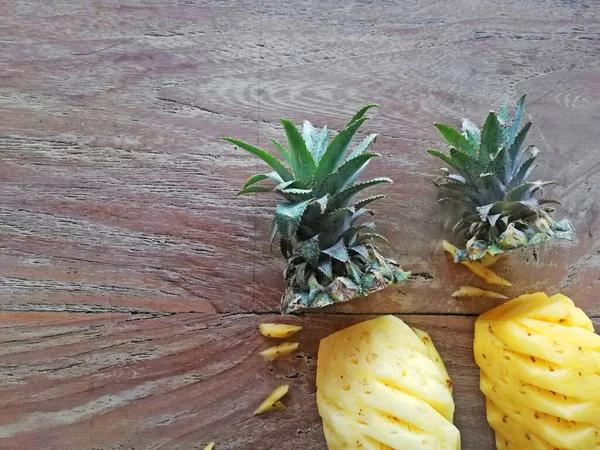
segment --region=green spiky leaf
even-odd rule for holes
[[[506,201],[510,201],[529,200],[536,191],[545,186],[552,184],[556,184],[556,182],[548,181],[546,182],[537,181],[531,182],[524,183],[510,190],[506,195],[504,199]]]
[[[440,159],[450,166],[451,167],[457,170],[460,170],[455,164],[452,158],[449,156],[445,154],[434,149],[429,149],[428,152],[429,153],[434,156]]]
[[[371,159],[380,155],[367,153],[348,160],[334,173],[331,176],[324,180],[321,186],[318,190],[318,195],[325,192],[335,194],[349,187],[357,179],[368,164]]]
[[[314,127],[309,121],[305,121],[303,125],[303,131],[302,136],[306,144],[307,148],[311,154],[317,166],[326,150],[329,139],[329,131],[326,126],[319,130]]]
[[[407,279],[411,276],[411,272],[409,271],[394,270],[394,278],[396,283],[403,281]]]
[[[370,290],[374,288],[377,279],[374,273],[368,273],[363,277],[362,281],[362,285],[361,287],[366,290]]]
[[[302,136],[294,124],[284,118],[280,121],[283,124],[289,144],[289,150],[291,165],[295,176],[301,181],[307,183],[312,179],[316,171],[316,166],[312,156],[308,150],[305,142]]]
[[[353,208],[341,208],[331,212],[321,223],[322,229],[329,232],[334,232],[337,230],[344,230],[350,225],[352,217],[354,213]]]
[[[360,285],[362,281],[362,272],[358,266],[351,261],[347,261],[346,264],[346,268],[348,273],[350,277],[356,284]]]
[[[326,254],[339,261],[344,262],[348,261],[349,257],[348,252],[342,239],[333,246],[329,248],[322,250],[322,253]]]
[[[259,157],[278,173],[282,180],[287,181],[292,180],[293,176],[283,165],[280,161],[275,158],[267,152],[263,150],[246,143],[242,141],[231,138],[221,138]]]
[[[494,112],[490,112],[487,118],[481,133],[481,141],[479,151],[479,161],[482,166],[487,167],[488,164],[497,151],[502,134],[501,135],[500,125],[497,116]]]
[[[298,180],[293,180],[282,183],[275,187],[275,191],[285,197],[288,201],[293,203],[311,199],[313,193],[312,189],[307,189],[305,184]]]
[[[339,133],[330,143],[320,161],[315,176],[315,182],[320,183],[340,166],[343,162],[347,148],[356,132],[367,119],[363,117],[350,125]]]
[[[526,97],[525,93],[519,100],[517,104],[515,114],[510,128],[507,133],[506,140],[506,147],[509,148],[513,145],[513,143],[519,132],[519,129],[523,114],[524,108],[524,102]]]
[[[313,300],[316,296],[322,292],[323,288],[323,287],[317,280],[317,278],[313,272],[309,278],[308,282],[309,294],[309,300]]]
[[[247,188],[259,182],[268,179],[272,179],[275,183],[280,184],[284,182],[277,172],[271,172],[266,174],[258,174],[251,177],[246,183],[241,190],[240,195]]]
[[[319,257],[320,253],[319,242],[319,236],[317,235],[310,239],[300,243],[298,247],[300,255],[310,264],[315,267],[318,265]]]
[[[469,184],[474,185],[478,184],[478,179],[473,176],[474,173],[479,173],[483,172],[483,167],[480,162],[474,157],[468,154],[454,148],[451,148],[450,153],[454,166],[466,180]]]
[[[380,199],[387,198],[388,196],[384,194],[381,194],[369,197],[368,197],[357,202],[354,206],[355,209],[358,210],[371,203],[375,201]]]
[[[361,237],[361,242],[364,243],[375,241],[378,241],[387,245],[389,245],[389,241],[383,236],[377,233],[363,233]]]
[[[351,247],[351,250],[362,256],[366,259],[369,259],[369,253],[367,248],[363,245],[355,245]]]
[[[365,153],[369,148],[373,144],[374,144],[378,134],[370,134],[357,146],[354,148],[348,157],[347,160],[353,159],[354,158]]]
[[[376,224],[373,222],[363,222],[357,228],[358,232],[364,233],[366,232],[371,233],[375,232],[376,228]]]
[[[506,188],[502,182],[498,178],[495,173],[485,173],[480,175],[480,183],[484,188],[487,194],[485,198],[486,201],[492,201],[496,198],[502,198],[506,192]]]
[[[458,147],[458,141],[462,136],[460,132],[456,129],[448,125],[441,123],[436,123],[435,126],[440,132],[445,139],[448,145],[452,147]]]
[[[463,119],[462,126],[464,136],[475,150],[479,150],[479,144],[481,136],[479,128],[472,122],[467,119]]]
[[[379,271],[382,276],[386,279],[390,281],[394,280],[394,272],[391,266],[386,262],[385,258],[379,257],[381,258],[378,258],[380,264],[379,267]]]
[[[523,144],[527,136],[529,130],[533,122],[528,122],[521,130],[513,141],[512,145],[508,147],[508,158],[510,166],[510,173],[514,172],[520,165],[520,161],[525,150],[522,149]]]
[[[354,196],[363,190],[374,186],[379,184],[386,183],[392,183],[392,179],[385,177],[380,177],[364,182],[355,184],[355,185],[348,188],[333,197],[331,204],[332,204],[336,207],[347,204]]]
[[[273,188],[266,187],[260,186],[250,186],[248,187],[243,189],[238,192],[238,195],[243,195],[252,193],[269,192],[273,191]]]
[[[507,105],[508,104],[504,103],[499,110],[497,115],[499,120],[501,124],[506,124],[508,120],[508,110]]]
[[[310,202],[309,200],[297,203],[283,203],[278,205],[276,211],[275,216],[280,234],[286,237],[290,237],[294,235],[298,227],[305,209]]]
[[[350,223],[353,224],[359,219],[366,215],[368,215],[372,216],[373,212],[370,210],[363,208],[360,209],[355,211],[352,215],[350,219]]]
[[[528,178],[532,171],[536,167],[534,163],[537,157],[539,151],[534,147],[532,149],[531,155],[520,167],[517,172],[510,181],[508,185],[509,188],[517,187],[521,184]]]
[[[359,110],[357,112],[346,125],[345,128],[347,128],[354,123],[359,120],[363,118],[363,117],[369,109],[379,106],[376,104],[368,104],[363,107]]]
[[[271,139],[272,142],[281,154],[286,162],[291,165],[291,159],[289,153],[285,147],[280,143],[274,139]]]
[[[448,125],[440,123],[435,124],[435,125],[442,135],[448,144],[450,146],[460,150],[468,154],[475,156],[476,149],[474,145],[458,130]]]
[[[332,262],[330,257],[324,257],[320,263],[319,262],[318,269],[329,279],[333,278],[332,266]]]

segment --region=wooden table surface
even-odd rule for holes
[[[600,194],[600,4],[592,1],[360,1],[260,1],[138,0],[52,1],[17,0],[0,2],[0,450],[199,449],[212,440],[218,449],[326,449],[315,402],[315,372],[319,339],[336,330],[378,314],[393,313],[431,333],[454,381],[457,425],[462,433],[463,449],[485,450],[494,448],[472,355],[473,324],[477,315],[498,303],[492,300],[452,299],[449,294],[460,284],[483,285],[462,266],[453,265],[440,250],[440,238],[447,235],[451,217],[436,204],[437,192],[432,183],[440,164],[425,152],[432,145],[442,146],[434,122],[457,124],[466,115],[480,123],[489,110],[528,91],[527,112],[535,120],[530,138],[543,152],[535,174],[561,182],[550,192],[565,203],[558,213],[572,218],[578,239],[519,252],[499,266],[499,273],[514,282],[508,296],[537,290],[568,295],[591,316],[600,317]],[[381,104],[363,130],[380,134],[375,149],[384,156],[370,167],[370,174],[389,174],[396,182],[383,190],[390,196],[375,208],[381,230],[393,244],[387,252],[415,274],[411,280],[371,297],[298,317],[279,317],[278,306],[283,286],[281,256],[269,252],[268,233],[276,199],[234,196],[258,166],[255,159],[217,138],[231,135],[269,148],[269,138],[282,138],[281,117],[339,128],[358,107],[370,102]],[[256,353],[269,344],[255,329],[264,320],[303,324],[300,352],[269,365]],[[272,388],[289,383],[288,410],[255,418],[251,412]]]

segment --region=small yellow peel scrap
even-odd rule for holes
[[[268,323],[260,323],[259,326],[259,333],[265,337],[285,339],[290,337],[303,328],[297,325],[282,324]]]
[[[215,444],[216,443],[212,442],[208,444],[207,444],[204,449],[205,450],[213,450],[213,448]]]
[[[488,253],[479,261],[482,265],[486,267],[490,267],[495,264],[502,259],[503,259],[508,256],[508,253],[501,253],[496,255],[492,255]]]
[[[461,261],[461,264],[465,265],[467,268],[490,284],[497,285],[512,286],[512,284],[508,281],[499,276],[493,271],[479,262],[475,261]],[[444,250],[452,255],[458,250],[457,248],[447,241],[443,239],[443,246]]]
[[[507,299],[508,297],[502,294],[496,292],[485,290],[471,286],[461,286],[460,288],[452,293],[452,297],[483,297],[490,298]]]
[[[285,405],[279,401],[281,398],[287,394],[289,389],[289,385],[283,385],[278,387],[261,403],[259,407],[255,410],[254,415],[258,415],[273,410],[278,410],[285,409]]]
[[[259,354],[269,361],[273,361],[284,357],[290,354],[298,348],[299,343],[289,342],[284,342],[284,343],[274,346],[268,348],[260,352]]]
[[[286,406],[280,401],[276,401],[278,402],[275,402],[270,410],[276,411],[281,410],[285,410],[286,408]]]

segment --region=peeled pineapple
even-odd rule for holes
[[[375,450],[402,449],[456,450],[460,448],[460,433],[453,424],[454,404],[452,397],[452,384],[440,357],[427,334],[419,330],[413,330],[401,320],[393,316],[383,316],[347,328],[331,335],[321,341],[319,350],[317,374],[317,400],[319,412],[323,420],[324,433],[329,450],[349,450],[356,449]]]
[[[488,423],[496,432],[496,445],[498,449],[510,449],[587,450],[600,449],[600,336],[595,334],[591,320],[564,295],[559,294],[549,297],[541,292],[516,298],[480,316],[476,322],[474,347],[475,359],[481,370],[480,388],[486,397]]]

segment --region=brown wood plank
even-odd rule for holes
[[[333,332],[368,318],[362,315],[316,315],[283,319],[306,327],[295,337],[301,345],[299,351],[287,359],[269,364],[257,352],[274,342],[258,335],[257,324],[268,320],[282,322],[281,317],[270,315],[236,315],[176,314],[168,317],[108,316],[71,313],[67,315],[3,313],[2,324],[11,323],[2,331],[0,353],[0,448],[91,449],[184,449],[201,448],[210,440],[217,442],[217,449],[325,449],[315,401],[315,374],[319,339]],[[472,357],[473,317],[406,316],[406,322],[429,332],[437,345],[453,381],[456,406],[455,420],[462,433],[463,449],[493,449],[491,432],[486,424],[483,399],[478,389],[478,372]],[[251,413],[267,394],[279,384],[290,384],[290,392],[285,399],[288,410],[256,417]]]
[[[407,313],[405,320],[430,332],[444,358],[455,385],[456,421],[463,434],[463,449],[493,449],[471,352],[473,317],[422,314],[477,314],[497,304],[492,300],[452,299],[449,294],[460,284],[482,285],[465,268],[451,264],[439,248],[439,239],[448,233],[451,215],[434,204],[438,194],[431,182],[439,165],[424,152],[441,141],[431,123],[441,121],[457,124],[464,115],[480,120],[489,109],[529,91],[528,111],[536,123],[530,139],[544,152],[535,174],[561,182],[554,190],[577,229],[577,239],[520,252],[498,266],[499,273],[515,283],[508,296],[537,290],[566,293],[590,314],[600,316],[600,251],[597,186],[600,96],[599,5],[592,2],[446,1],[392,2],[291,2],[168,0],[164,1],[0,2],[0,188],[0,449],[191,449],[216,440],[217,449],[325,449],[314,399],[317,343],[321,337],[379,312]],[[380,133],[375,149],[384,156],[367,173],[389,174],[396,183],[384,190],[391,197],[377,206],[380,228],[393,244],[387,252],[416,274],[413,280],[372,296],[310,316],[281,319],[304,324],[299,354],[269,366],[256,353],[268,344],[256,332],[257,323],[280,316],[244,314],[278,310],[283,260],[269,252],[267,239],[274,198],[235,197],[238,187],[261,166],[217,137],[231,135],[269,147],[269,137],[282,138],[279,117],[340,127],[355,108],[373,100],[381,105],[364,131]],[[251,412],[273,386],[290,383],[287,411],[257,418]]]
[[[424,150],[440,143],[433,121],[457,123],[464,114],[479,120],[487,110],[526,91],[530,93],[528,111],[537,123],[532,137],[544,154],[537,174],[562,182],[553,192],[561,198],[578,231],[578,242],[554,244],[514,257],[499,270],[516,284],[509,295],[540,289],[568,294],[590,313],[600,314],[598,269],[600,262],[598,207],[594,187],[600,183],[596,148],[600,133],[595,121],[600,107],[598,5],[568,2],[550,4],[512,1],[493,2],[333,3],[226,2],[220,4],[137,0],[124,5],[113,2],[44,4],[25,2],[0,4],[4,26],[1,37],[0,140],[0,260],[0,306],[3,310],[221,312],[276,311],[282,289],[281,258],[269,252],[266,240],[274,199],[235,198],[236,191],[257,166],[257,162],[216,138],[229,134],[267,146],[269,136],[281,138],[280,116],[339,127],[355,107],[373,100],[382,104],[365,130],[381,134],[375,149],[385,155],[369,172],[388,172],[397,183],[385,190],[391,197],[377,207],[381,229],[393,242],[389,253],[421,277],[385,293],[334,309],[348,312],[479,313],[494,305],[491,301],[455,301],[448,296],[457,284],[473,283],[473,277],[461,267],[454,267],[442,256],[437,240],[447,232],[450,217],[434,204],[438,194],[431,183],[438,165]],[[260,117],[257,109],[260,71]]]
[[[372,316],[360,315],[311,315],[284,319],[271,315],[239,315],[177,314],[166,317],[119,314],[4,313],[1,317],[2,333],[0,351],[0,447],[7,450],[28,448],[63,449],[185,449],[200,448],[211,439],[218,443],[217,449],[325,449],[315,400],[315,374],[319,339],[331,333]],[[472,357],[473,317],[415,316],[402,317],[406,322],[429,332],[445,362],[453,382],[456,407],[455,421],[462,434],[463,450],[485,450],[494,448],[492,434],[486,423],[483,398],[478,389],[478,370]],[[257,334],[257,323],[274,320],[300,324],[305,328],[295,337],[301,345],[299,351],[289,358],[271,364],[264,361],[257,353],[274,342]],[[290,384],[286,411],[254,417],[252,411],[272,389],[281,384]],[[594,319],[596,328],[600,327],[600,319]]]

